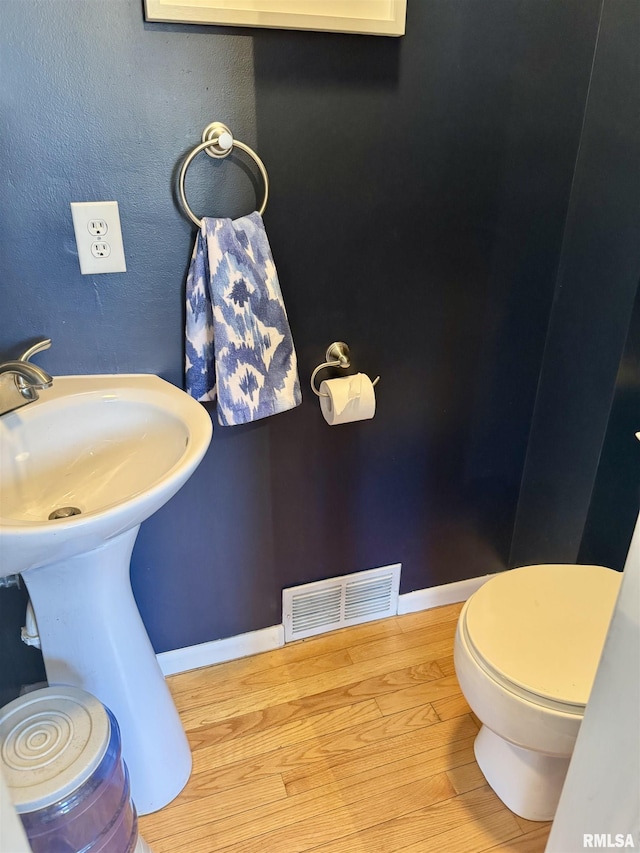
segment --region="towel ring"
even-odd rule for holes
[[[192,211],[187,201],[185,191],[185,178],[187,169],[195,157],[204,150],[208,155],[220,159],[228,156],[234,148],[239,148],[252,158],[256,164],[262,176],[264,183],[264,199],[258,212],[262,215],[266,209],[269,189],[269,184],[267,172],[263,162],[257,154],[247,145],[235,139],[228,127],[220,122],[213,122],[205,128],[202,134],[202,143],[196,146],[186,157],[180,171],[179,178],[179,191],[181,203],[186,214],[200,228],[203,220],[198,219]]]

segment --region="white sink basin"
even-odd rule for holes
[[[121,729],[123,754],[130,773],[132,793],[138,813],[143,814],[162,808],[179,793],[191,773],[191,755],[186,737],[136,605],[130,585],[130,558],[140,524],[174,495],[194,471],[207,450],[212,434],[211,420],[205,409],[182,391],[154,375],[57,376],[51,388],[40,391],[40,399],[0,418],[0,576],[21,572],[33,606],[48,682],[78,686],[94,694],[115,714]],[[176,529],[175,537],[187,536],[189,531]]]
[[[39,400],[0,418],[0,576],[16,573],[99,547],[105,541],[141,523],[174,495],[191,475],[206,452],[211,436],[211,421],[203,407],[179,389],[154,375],[57,376],[52,387],[41,391]],[[76,508],[81,514],[49,521],[49,514],[64,508]]]

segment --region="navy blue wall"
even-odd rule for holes
[[[640,13],[640,5],[634,0],[618,0],[604,4],[566,226],[555,297],[548,331],[520,496],[511,552],[511,564],[578,561],[616,386],[616,377],[624,348],[640,275]],[[631,475],[638,482],[640,448],[633,435],[640,427],[640,406],[635,411],[636,424],[626,423],[627,435],[622,435],[621,397],[626,393],[618,384],[616,408],[609,436],[610,445],[615,432],[620,448],[616,458],[627,462],[616,467],[617,491],[609,478],[609,498],[617,509],[618,522],[612,526],[607,514],[595,526],[592,515],[590,538],[603,537],[610,549],[599,548],[599,562],[622,568],[639,507],[625,483]],[[636,344],[632,333],[629,354]]]
[[[617,376],[614,396],[586,521],[578,559],[580,563],[606,564],[621,571],[624,566],[640,502],[640,442],[635,436],[640,430],[640,286],[637,293],[625,349]]]
[[[331,34],[145,24],[139,0],[2,2],[0,6],[0,49],[6,128],[0,152],[3,191],[1,348],[4,354],[39,333],[53,337],[54,347],[39,360],[51,373],[151,371],[180,385],[182,376],[183,285],[194,232],[174,201],[176,169],[209,120],[225,120],[238,138],[257,148],[269,170],[272,193],[265,219],[296,343],[305,398],[300,409],[242,428],[215,428],[211,450],[186,488],[142,528],[132,564],[133,589],[158,652],[279,623],[281,587],[400,561],[403,565],[402,593],[506,567],[598,31],[601,0],[489,2],[409,0],[406,37],[391,39]],[[355,369],[381,376],[375,420],[331,429],[324,423],[307,378],[335,338],[350,342]],[[128,268],[126,275],[80,276],[68,202],[95,199],[119,200]],[[256,184],[242,167],[201,157],[188,172],[188,196],[197,213],[234,216],[254,208]]]

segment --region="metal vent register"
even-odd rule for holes
[[[289,642],[340,628],[397,614],[401,563],[393,565],[320,581],[283,590],[283,615],[285,642]]]

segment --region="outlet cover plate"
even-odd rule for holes
[[[117,201],[105,202],[70,202],[81,274],[96,274],[118,272],[126,272],[126,263]],[[106,230],[98,235],[94,226],[96,222],[104,223]],[[95,245],[106,246],[105,250],[98,251]]]

